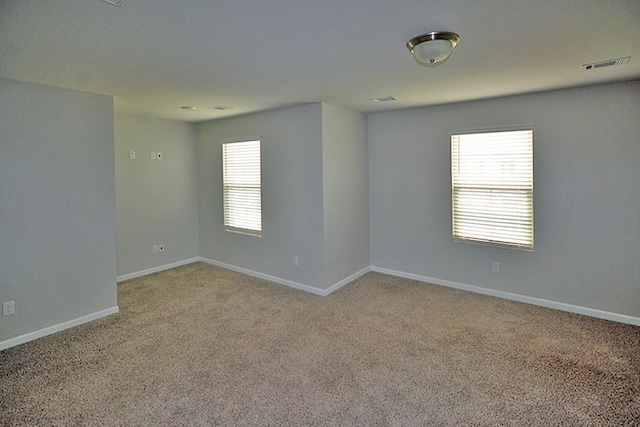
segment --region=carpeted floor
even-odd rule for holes
[[[250,426],[315,425],[356,426],[481,425],[638,425],[640,421],[640,327],[615,323],[373,273],[368,274],[327,297],[319,297],[201,263],[197,263],[119,284],[119,314],[0,352],[0,424],[6,426],[35,425],[106,425],[110,426],[237,425]]]

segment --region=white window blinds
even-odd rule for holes
[[[223,170],[224,224],[228,231],[246,232],[253,235],[259,235],[262,230],[261,191],[261,140],[222,143]]]
[[[455,241],[493,245],[518,249],[533,250],[534,240],[533,203],[533,130],[510,131],[462,134],[451,134],[452,198],[453,236]]]

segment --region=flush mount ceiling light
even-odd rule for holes
[[[439,65],[449,57],[454,49],[460,41],[460,35],[450,32],[430,32],[415,37],[409,41],[406,45],[409,50],[420,65],[433,67]]]

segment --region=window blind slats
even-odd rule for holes
[[[258,233],[262,231],[261,210],[261,161],[260,140],[224,143],[222,147],[223,153],[223,174],[224,224],[227,229],[238,230],[244,230],[254,233]]]
[[[493,132],[471,134],[451,134],[453,236],[456,241],[467,241],[511,247],[533,249],[533,130]]]

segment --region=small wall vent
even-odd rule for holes
[[[600,68],[612,66],[625,64],[629,62],[631,57],[627,57],[609,60],[595,63],[585,64],[581,68],[586,71]]]

